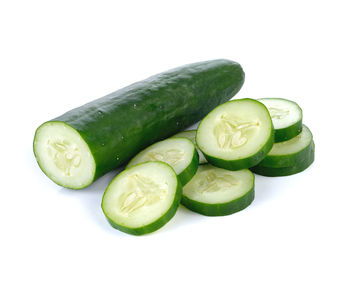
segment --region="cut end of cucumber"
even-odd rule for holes
[[[296,103],[289,100],[284,99],[280,98],[263,98],[258,100],[263,103],[269,111],[273,124],[275,130],[278,130],[284,128],[290,127],[291,125],[302,121],[302,111],[300,107]]]
[[[159,228],[167,222],[174,214],[179,204],[179,200],[180,190],[175,172],[169,165],[159,162],[147,162],[132,167],[119,174],[108,186],[103,197],[102,206],[104,213],[113,226],[125,232],[133,234],[143,234],[151,232]]]
[[[95,172],[95,161],[88,146],[77,131],[63,122],[51,121],[43,124],[37,129],[34,140],[34,153],[40,167],[47,176],[59,185],[73,189],[80,189],[86,187],[93,181]]]

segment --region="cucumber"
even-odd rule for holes
[[[275,168],[271,167],[266,167],[259,165],[256,166],[251,168],[251,171],[257,174],[264,176],[272,177],[287,176],[299,173],[305,170],[314,162],[315,152],[315,146],[313,140],[312,142],[311,149],[308,155],[306,156],[305,156],[304,160],[292,166],[286,167]]]
[[[311,132],[307,126],[303,125],[303,129],[301,133],[295,137],[287,141],[276,143],[273,146],[271,150],[267,155],[258,165],[260,166],[276,168],[287,167],[297,165],[305,160],[309,155],[313,147],[313,137]]]
[[[228,60],[215,60],[187,65],[165,72],[136,83],[70,111],[42,125],[36,130],[33,146],[35,157],[42,171],[51,179],[58,184],[68,188],[80,189],[89,185],[95,180],[107,172],[123,164],[138,152],[151,144],[174,134],[197,122],[216,106],[228,100],[238,92],[244,81],[244,73],[240,65]]]
[[[160,228],[168,222],[174,215],[180,203],[182,190],[174,170],[167,164],[160,162],[149,162],[134,166],[121,172],[108,186],[103,196],[102,203],[102,209],[108,221],[113,227],[129,234],[140,235],[152,232]]]
[[[228,215],[243,210],[251,204],[254,198],[254,174],[247,169],[236,171],[231,171],[215,167],[209,164],[205,165],[200,165],[196,174],[193,178],[183,189],[183,194],[181,202],[187,208],[198,213],[209,216],[221,216]]]
[[[196,149],[193,143],[189,139],[185,138],[170,138],[165,140],[158,142],[152,145],[140,152],[133,158],[131,159],[126,168],[132,167],[137,164],[152,161],[161,161],[166,163],[170,165],[174,170],[178,176],[180,183],[184,186],[195,174],[197,170],[198,166],[199,157]]]
[[[187,131],[183,131],[173,136],[174,137],[183,137],[188,139],[192,141],[196,147],[199,157],[199,164],[204,164],[209,162],[205,159],[205,157],[198,147],[197,147],[195,139],[196,137],[196,130],[185,130]]]
[[[256,165],[265,157],[272,147],[273,143],[273,125],[268,111],[262,103],[252,99],[241,99],[227,102],[217,107],[208,114],[200,123],[197,130],[196,143],[205,156],[209,163],[218,167],[230,170],[238,170],[248,168]]]
[[[272,120],[274,128],[274,143],[281,142],[294,138],[302,131],[302,116],[303,118],[302,110],[297,103],[286,99],[278,98],[263,98],[258,100],[263,103],[268,109],[270,113]]]

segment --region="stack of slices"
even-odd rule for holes
[[[302,110],[297,104],[289,100],[274,98],[259,99],[269,110],[274,125],[275,142],[272,148],[265,158],[257,165],[251,168],[253,172],[260,175],[273,177],[278,176],[285,176],[298,173],[306,169],[313,163],[315,146],[312,134],[310,130],[307,126],[302,124]]]
[[[249,206],[254,199],[254,173],[266,176],[282,176],[291,175],[305,170],[314,161],[314,144],[311,132],[302,122],[302,110],[295,102],[279,98],[267,98],[259,100],[245,99],[229,101],[215,108],[200,122],[197,130],[183,131],[165,140],[155,143],[134,156],[123,171],[110,183],[105,192],[102,203],[103,210],[111,225],[120,230],[131,234],[140,235],[155,231],[168,222],[174,215],[180,203],[192,211],[209,216],[218,216],[229,215],[242,210]]]

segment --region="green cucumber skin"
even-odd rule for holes
[[[96,167],[94,178],[92,182],[104,174],[126,162],[139,151],[153,143],[176,133],[197,122],[207,114],[211,109],[233,97],[243,85],[245,75],[240,65],[233,61],[221,59],[191,64],[170,70],[133,84],[68,112],[52,120],[63,122],[75,129],[88,145],[95,161]]]
[[[291,139],[297,136],[302,130],[302,120],[301,120],[296,123],[286,128],[279,129],[275,129],[274,132],[275,135],[274,140],[275,143],[286,141]]]
[[[314,149],[314,145],[312,140],[310,144],[303,149],[298,152],[293,154],[279,155],[268,155],[257,165],[259,166],[275,168],[289,167],[302,164],[305,160],[305,158],[308,158]]]
[[[116,223],[111,219],[108,216],[105,212],[103,208],[103,204],[101,203],[101,207],[106,218],[110,225],[114,228],[126,233],[134,235],[141,235],[148,234],[155,231],[159,229],[172,219],[171,218],[175,215],[178,208],[180,204],[182,195],[182,186],[177,176],[177,183],[176,192],[174,198],[173,203],[170,207],[165,214],[155,221],[148,225],[142,227],[136,228],[130,228]],[[118,178],[121,173],[115,177],[112,181]],[[102,202],[106,192],[106,190],[103,196]],[[169,166],[168,164],[161,162],[164,164]],[[136,164],[141,165],[142,164]]]
[[[195,147],[193,154],[193,157],[191,162],[189,166],[178,175],[178,178],[181,185],[183,186],[192,179],[192,178],[196,173],[198,169],[199,163],[199,156],[197,151]]]
[[[269,177],[276,177],[293,175],[301,172],[305,170],[314,162],[315,152],[315,146],[313,142],[312,143],[312,148],[310,151],[309,155],[301,162],[293,166],[287,167],[274,168],[270,167],[266,167],[259,165],[256,166],[251,168],[250,170],[256,174]]]
[[[241,197],[226,203],[218,204],[211,204],[199,202],[191,199],[184,195],[182,195],[181,204],[187,208],[193,211],[203,215],[210,216],[223,216],[230,215],[234,213],[238,212],[248,207],[253,201],[255,196],[254,183],[255,180],[253,180],[253,184],[251,189],[245,195]]]

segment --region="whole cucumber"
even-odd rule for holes
[[[170,136],[188,127],[201,119],[210,111],[218,105],[230,99],[239,91],[243,84],[245,76],[241,66],[237,63],[229,60],[221,59],[190,64],[164,72],[116,91],[108,95],[71,110],[60,116],[43,124],[37,129],[34,139],[34,153],[40,167],[46,175],[58,184],[68,188],[79,189],[86,187],[99,177],[111,170],[123,164],[142,149],[157,141]]]

